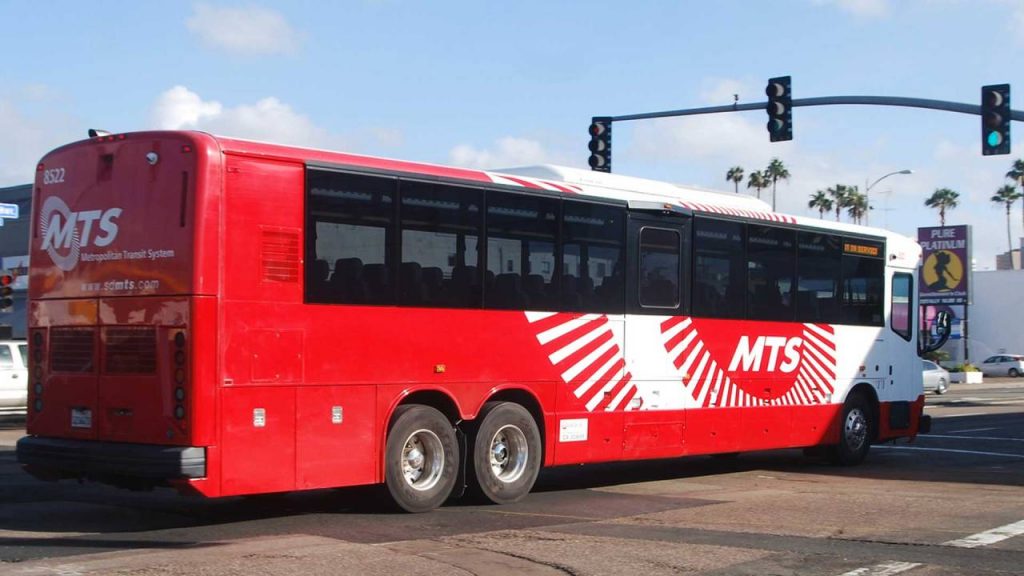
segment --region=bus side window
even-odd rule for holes
[[[835,235],[811,232],[798,232],[796,312],[796,320],[803,322],[838,323],[840,321],[838,293],[841,275],[841,238]]]
[[[397,181],[393,178],[359,175],[307,167],[307,220],[306,243],[307,263],[305,297],[307,301],[340,304],[391,304],[395,301],[392,247],[395,240],[394,201]],[[325,282],[323,263],[334,264]]]
[[[563,242],[562,246],[563,278],[568,286],[575,283],[576,289],[574,294],[561,293],[563,304],[572,302],[578,298],[581,311],[595,313],[622,313],[625,307],[624,254],[626,212],[624,208],[566,199],[563,204]]]
[[[747,264],[744,250],[745,224],[702,217],[694,219],[693,308],[693,315],[715,318],[743,318],[745,313],[746,277]]]
[[[755,225],[751,224],[747,226],[748,236],[747,242],[748,310],[747,318],[755,320],[773,320],[778,321],[794,319],[794,277],[796,260],[794,231],[775,227]]]
[[[486,256],[488,276],[493,275],[493,285],[488,282],[484,304],[485,308],[532,310],[558,310],[558,278],[556,274],[555,257],[559,224],[559,203],[557,199],[495,192],[488,192],[486,214],[487,245]]]
[[[415,284],[401,287],[402,304],[467,308],[480,308],[482,294],[481,285],[479,241],[481,235],[483,194],[481,190],[436,183],[401,180],[401,262],[405,273],[401,280]],[[425,281],[422,273],[416,274],[417,264],[420,271],[439,269],[444,279],[439,288],[433,285],[428,291],[427,282],[436,283],[434,275]]]
[[[880,259],[844,254],[842,258],[842,275],[843,281],[842,298],[842,322],[846,324],[872,326],[883,326],[884,261]]]

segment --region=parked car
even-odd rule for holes
[[[27,403],[28,371],[28,347],[26,342],[13,340],[0,340],[0,409],[24,409]]]
[[[1014,354],[993,355],[985,360],[977,366],[985,375],[998,377],[1003,376],[1018,377],[1024,375],[1024,355]]]
[[[949,372],[935,363],[927,360],[922,360],[924,391],[933,391],[939,395],[943,394],[948,390],[950,381]]]

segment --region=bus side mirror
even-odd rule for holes
[[[924,338],[919,340],[919,356],[934,351],[942,347],[947,341],[951,333],[951,315],[946,311],[942,311],[937,314],[935,321],[936,335],[935,339],[925,343]]]

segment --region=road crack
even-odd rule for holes
[[[534,564],[551,568],[572,576],[582,576],[580,573],[567,566],[560,564],[536,559],[523,555],[501,550],[496,550],[478,546],[469,546],[467,547],[481,551],[495,553],[517,559],[526,561]]]

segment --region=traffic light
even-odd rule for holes
[[[5,273],[0,276],[0,312],[11,312],[13,308],[13,290],[14,276],[10,274]]]
[[[589,159],[589,164],[593,171],[611,172],[611,137],[612,119],[609,117],[594,117],[589,128],[590,137],[589,148],[591,152]]]
[[[983,86],[981,93],[982,139],[982,155],[1004,155],[1011,153],[1010,132],[1011,109],[1010,104],[1010,88],[1009,84]]]
[[[765,91],[768,98],[766,109],[769,119],[767,125],[771,142],[792,140],[792,104],[791,81],[790,76],[770,78]]]

